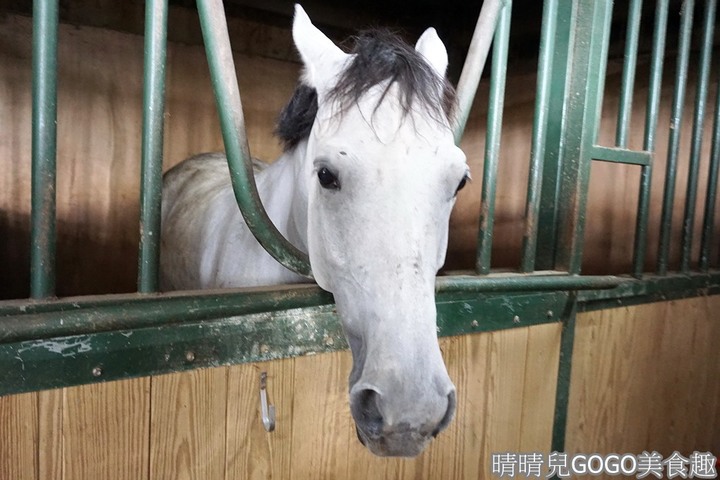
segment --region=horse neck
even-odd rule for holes
[[[307,253],[307,221],[308,189],[304,163],[307,146],[307,141],[302,141],[294,148],[285,152],[277,160],[267,167],[256,176],[259,194],[265,208],[270,218],[281,233],[294,245],[303,251]]]

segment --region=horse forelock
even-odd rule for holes
[[[455,90],[445,78],[439,76],[417,51],[396,34],[384,29],[372,29],[353,37],[352,59],[341,73],[335,86],[329,91],[328,100],[337,102],[340,107],[340,113],[357,104],[366,93],[375,86],[385,84],[375,108],[379,107],[394,84],[398,87],[399,101],[403,116],[408,115],[416,105],[425,113],[438,122],[452,124],[456,101]],[[315,89],[300,81],[291,99],[279,116],[276,132],[287,151],[309,136],[318,110],[318,97]]]

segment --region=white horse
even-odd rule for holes
[[[435,276],[445,259],[449,218],[456,194],[469,176],[464,154],[454,143],[451,129],[454,92],[444,78],[448,60],[445,47],[432,27],[421,36],[414,49],[389,33],[375,32],[358,37],[353,52],[346,54],[318,30],[300,7],[296,6],[292,35],[304,65],[304,74],[292,99],[281,115],[277,132],[287,146],[284,155],[255,175],[260,195],[270,218],[291,243],[308,253],[316,282],[332,293],[355,361],[349,377],[350,406],[360,440],[377,456],[415,456],[451,421],[455,407],[455,388],[444,365],[437,339],[434,293]],[[272,259],[254,239],[242,219],[233,194],[225,157],[217,153],[190,158],[165,174],[163,197],[161,280],[163,289],[189,289],[264,285],[303,281]]]

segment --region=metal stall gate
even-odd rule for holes
[[[561,322],[562,333],[552,449],[564,449],[576,313],[581,311],[677,298],[720,293],[720,262],[716,250],[718,223],[715,214],[720,156],[720,97],[717,93],[712,120],[712,151],[708,159],[701,155],[706,122],[717,1],[705,1],[699,21],[693,21],[696,8],[692,0],[681,2],[676,71],[660,224],[649,224],[650,190],[658,133],[658,115],[670,6],[669,0],[658,0],[655,6],[643,148],[629,149],[643,1],[632,0],[629,5],[615,143],[607,146],[598,141],[613,13],[613,1],[546,0],[543,12],[534,120],[521,259],[514,272],[493,271],[491,258],[512,2],[504,0],[497,16],[492,13],[492,1],[481,15],[459,85],[461,120],[455,136],[459,144],[482,71],[483,33],[495,23],[478,242],[475,272],[438,277],[436,285],[440,336],[449,336]],[[332,296],[312,285],[244,291],[157,293],[167,18],[168,0],[147,1],[139,272],[137,294],[55,299],[55,220],[56,94],[58,0],[35,0],[33,18],[33,86],[31,298],[0,302],[0,395],[158,374],[204,367],[272,359],[347,348],[332,306]],[[221,0],[197,0],[235,194],[245,219],[260,243],[282,264],[303,275],[311,274],[308,258],[279,235],[265,214],[255,189],[240,100]],[[636,219],[633,268],[621,276],[581,275],[588,195],[593,161],[635,165],[642,172]],[[699,40],[699,64],[681,238],[672,238],[672,217],[679,164],[680,138],[693,31]],[[660,229],[656,268],[646,271],[649,230]],[[680,241],[681,258],[677,270],[671,269],[670,244]],[[699,172],[704,161],[708,175],[703,198],[699,198]],[[704,209],[702,224],[695,223],[697,205]],[[57,355],[57,349],[72,351],[73,355]],[[692,248],[699,234],[699,249]]]

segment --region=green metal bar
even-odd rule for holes
[[[655,153],[655,136],[657,132],[657,123],[661,93],[662,75],[667,26],[669,0],[657,0],[650,71],[650,75],[644,134],[644,150]],[[641,278],[644,268],[647,245],[650,193],[652,173],[652,162],[641,168],[641,175],[636,222],[633,256],[633,275],[637,278]]]
[[[627,148],[632,109],[633,94],[637,61],[637,55],[642,7],[642,0],[632,0],[629,8],[623,70],[619,103],[619,108],[616,135],[616,146],[623,148]]]
[[[720,76],[717,81],[715,112],[710,162],[708,174],[707,186],[701,242],[699,263],[699,267],[702,272],[708,272],[710,263],[711,248],[713,241],[715,226],[715,206],[717,198],[718,181],[720,166]]]
[[[512,4],[512,0],[506,0],[497,23],[493,48],[493,59],[491,73],[485,154],[481,196],[481,206],[476,261],[476,271],[481,274],[486,274],[490,272],[496,191],[496,183],[501,141],[503,110],[505,92],[508,50]]]
[[[87,311],[81,315],[91,315],[96,312],[148,315],[155,315],[155,313],[142,314],[156,309],[184,311],[189,317],[202,316],[207,313],[199,310],[204,304],[214,308],[230,308],[233,315],[265,310],[299,308],[295,302],[301,299],[304,305],[316,306],[332,302],[332,296],[316,286],[278,287],[215,292],[175,292],[159,295],[126,294],[68,298],[28,303],[25,299],[0,302],[0,326],[4,317],[43,314],[49,313],[60,314]],[[535,291],[600,289],[613,288],[628,280],[617,276],[569,276],[563,273],[543,273],[530,275],[490,276],[456,275],[436,278],[436,292],[440,294],[451,293],[530,292]],[[158,319],[152,319],[148,321],[163,323]],[[231,314],[223,310],[223,314]]]
[[[715,295],[720,294],[720,270],[716,269],[710,272],[702,273],[693,272],[688,274],[676,273],[671,273],[662,276],[654,275],[647,275],[641,280],[630,280],[611,290],[578,291],[578,298],[580,305],[580,311],[598,310],[628,305],[635,305],[681,298]]]
[[[37,299],[51,297],[55,295],[56,225],[56,157],[57,135],[57,51],[58,25],[58,0],[36,0],[33,4],[33,30],[32,127],[31,241],[30,256],[31,281],[30,290],[31,297]]]
[[[145,38],[142,149],[140,207],[140,235],[138,281],[138,291],[143,294],[158,291],[159,250],[160,240],[163,149],[165,82],[168,5],[167,0],[148,0],[146,4],[145,21]]]
[[[562,330],[560,344],[560,356],[558,368],[558,373],[556,385],[555,408],[553,425],[551,449],[560,452],[565,451],[565,440],[567,424],[567,414],[568,410],[573,351],[577,308],[577,294],[572,294],[568,305],[568,311],[562,313],[561,317],[562,323]]]
[[[438,277],[436,281],[436,293],[442,293],[457,292],[482,293],[549,291],[555,290],[572,291],[590,289],[612,289],[629,280],[624,278],[615,276],[569,275],[559,273],[551,275],[544,274],[528,275],[502,276],[495,277],[491,276],[482,277],[474,276],[459,276]]]
[[[684,0],[680,14],[682,19],[679,37],[679,53],[677,61],[675,85],[671,117],[668,152],[661,219],[657,267],[657,272],[662,275],[667,274],[671,230],[678,157],[680,145],[680,137],[687,80],[688,63],[691,41],[694,0]]]
[[[523,255],[523,271],[554,269],[556,264],[559,226],[561,221],[560,216],[560,206],[562,202],[560,188],[565,168],[564,136],[568,128],[568,118],[566,114],[566,94],[570,69],[572,62],[576,31],[573,27],[577,17],[578,3],[574,0],[557,0],[557,5],[554,11],[555,20],[545,24],[547,28],[554,27],[553,43],[548,45],[552,59],[549,63],[551,71],[551,82],[548,86],[547,117],[545,137],[542,148],[542,170],[536,173],[540,179],[540,202],[537,216],[528,215],[525,227],[527,232],[537,231],[535,248],[530,248],[532,242],[528,242],[528,246]],[[528,258],[534,258],[534,265],[528,265]]]
[[[109,299],[96,299],[78,309],[65,309],[61,311],[48,311],[44,308],[36,308],[32,313],[14,314],[0,317],[0,344],[33,339],[39,339],[77,335],[87,335],[103,331],[126,330],[169,326],[224,317],[230,317],[333,304],[333,296],[313,285],[301,287],[213,293],[182,293],[162,296],[134,295],[115,296]]]
[[[506,0],[488,0],[483,2],[476,26],[470,43],[457,88],[458,108],[457,121],[454,132],[455,144],[460,145],[470,112],[484,68],[496,27],[501,8]]]
[[[697,196],[698,180],[705,120],[706,103],[713,43],[713,36],[716,7],[716,0],[707,0],[705,6],[700,64],[695,102],[695,112],[693,124],[691,148],[684,213],[681,247],[681,261],[680,270],[686,273],[690,271],[690,264]]]
[[[579,273],[581,268],[587,198],[592,148],[596,143],[600,120],[604,88],[612,8],[611,2],[579,2],[575,31],[575,44],[567,94],[566,126],[563,140],[564,162],[560,188],[561,195],[559,209],[558,242],[557,248],[556,269],[565,270],[572,274]]]
[[[0,384],[0,395],[81,384],[92,383],[199,368],[247,362],[264,361],[348,348],[340,323],[332,304],[298,310],[288,310],[181,323],[176,325],[109,331],[0,344],[0,369],[3,373],[3,380]],[[557,322],[555,314],[567,310],[568,292],[553,292],[494,295],[440,295],[437,304],[437,317],[440,336],[492,331]]]
[[[222,0],[198,0],[197,4],[216,101],[235,196],[247,226],[266,251],[285,267],[297,273],[308,277],[312,275],[308,256],[286,240],[274,225],[267,215],[258,196],[246,134],[241,102]]]
[[[645,166],[651,164],[652,155],[650,152],[644,151],[635,151],[622,148],[605,147],[596,145],[591,148],[591,158],[594,160],[617,163]]]
[[[553,69],[552,68],[557,24],[558,0],[547,0],[544,4],[542,22],[538,65],[537,90],[533,121],[532,144],[525,212],[525,226],[522,244],[522,253],[520,271],[526,273],[534,270],[538,236],[538,219],[540,210],[541,190],[543,175],[543,165],[545,158],[545,150],[549,116]]]

